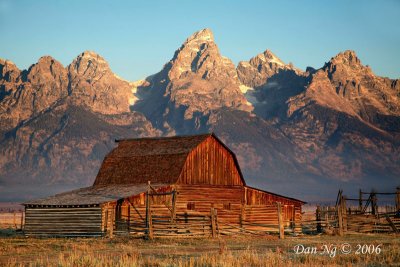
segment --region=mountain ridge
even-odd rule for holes
[[[44,56],[26,70],[19,70],[12,62],[0,59],[0,192],[8,199],[13,199],[19,191],[27,197],[44,195],[43,189],[27,190],[22,184],[38,184],[59,191],[68,187],[87,185],[91,183],[104,156],[114,145],[113,140],[120,138],[193,134],[214,131],[236,153],[249,183],[301,198],[307,192],[309,200],[321,198],[320,191],[326,184],[353,187],[364,185],[391,187],[400,183],[400,83],[396,80],[376,76],[368,66],[364,66],[354,51],[349,50],[339,53],[318,69],[308,68],[304,71],[282,61],[268,49],[247,61],[240,61],[237,66],[220,54],[211,29],[204,29],[188,37],[159,72],[141,81],[130,82],[120,78],[112,71],[104,58],[93,51],[84,51],[65,67],[53,57]],[[302,184],[299,192],[283,185],[298,182]],[[309,187],[316,188],[313,193]]]

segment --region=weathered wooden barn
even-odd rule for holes
[[[158,236],[206,236],[224,234],[278,232],[278,225],[294,231],[300,226],[302,201],[247,186],[234,153],[213,134],[201,135],[117,140],[118,144],[104,159],[93,186],[59,194],[54,196],[25,203],[25,235],[62,236],[112,236],[116,234]]]

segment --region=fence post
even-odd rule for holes
[[[21,232],[23,230],[23,226],[24,216],[24,211],[21,211]]]
[[[280,239],[284,239],[284,227],[283,223],[282,212],[281,203],[279,202],[277,202],[278,221],[279,227],[279,235]]]
[[[360,188],[359,190],[359,213],[363,212],[362,211],[363,205],[362,196],[362,192]]]
[[[219,232],[221,231],[219,231],[218,216],[217,209],[215,209],[215,224],[217,237],[219,237]]]
[[[213,208],[212,207],[210,211],[211,217],[211,223],[212,237],[215,238],[216,236],[216,230],[215,215],[215,209]]]
[[[127,231],[129,236],[130,232],[130,206],[128,203],[127,208],[128,208],[127,213],[128,213],[127,216],[128,217],[127,222]]]
[[[325,224],[326,229],[329,229],[330,225],[329,227],[329,207],[326,207],[325,218],[325,222],[326,226]]]
[[[316,214],[317,228],[317,232],[320,233],[322,232],[321,221],[321,209],[319,205],[317,205]]]
[[[150,181],[148,181],[148,188],[145,196],[146,208],[146,215],[145,219],[146,231],[145,233],[148,237],[149,233],[149,224],[150,208],[150,202],[149,198],[150,188]]]
[[[245,209],[244,211],[245,207],[244,209],[244,204],[241,204],[241,208],[239,220],[240,220],[240,228],[243,228],[243,222],[245,214],[244,215]]]
[[[16,214],[14,210],[13,213],[13,222],[15,230],[17,229],[16,220]]]
[[[373,215],[377,215],[378,212],[377,207],[377,198],[375,192],[371,192],[371,211]]]
[[[343,234],[343,228],[342,213],[341,200],[342,202],[341,194],[339,190],[340,196],[338,196],[338,201],[336,207],[337,214],[338,216],[338,221],[339,233],[338,231],[339,236],[342,236]]]
[[[396,203],[395,201],[396,205],[396,212],[400,210],[400,187],[397,187],[396,190]]]
[[[111,240],[113,238],[114,222],[114,212],[113,214],[114,207],[111,206],[111,210],[109,206],[107,209],[107,228],[108,236]]]
[[[150,210],[149,215],[149,230],[148,237],[150,240],[153,239],[153,229],[152,214]]]
[[[176,218],[176,192],[174,189],[172,196],[172,204],[171,219],[171,223],[175,222]]]
[[[343,225],[343,231],[344,233],[347,232],[347,216],[346,201],[346,197],[344,196],[342,196],[341,207],[342,205],[342,213],[343,211],[342,216],[343,222],[342,227]]]
[[[104,221],[103,226],[103,231],[106,237],[108,233],[108,215],[109,217],[108,212],[108,205],[107,203],[105,207],[105,211],[104,218],[105,216],[103,223]]]

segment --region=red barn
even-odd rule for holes
[[[278,231],[278,219],[288,229],[297,230],[300,225],[302,201],[247,186],[234,153],[213,134],[200,135],[118,140],[118,146],[105,157],[93,186],[72,191],[41,199],[31,201],[24,204],[26,212],[25,231],[27,235],[74,236],[95,236],[119,234],[164,236],[173,235],[209,235],[245,232],[267,232]]]

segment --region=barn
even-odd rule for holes
[[[117,146],[104,159],[93,185],[91,186],[24,203],[25,209],[25,234],[29,236],[111,236],[118,235],[141,236],[211,236],[244,233],[266,233],[283,231],[299,231],[303,201],[247,186],[235,155],[216,135],[211,133],[200,135],[116,140]]]

